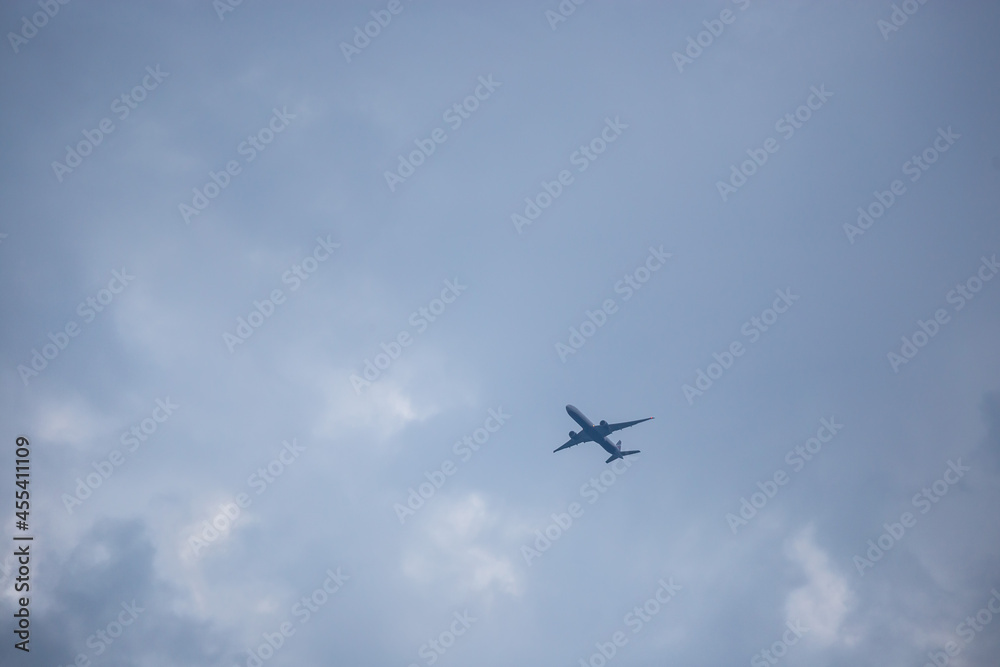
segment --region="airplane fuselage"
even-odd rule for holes
[[[616,457],[620,455],[620,450],[607,436],[600,433],[592,422],[576,408],[572,405],[567,405],[566,410],[569,415],[581,428],[583,432],[587,437],[601,445],[609,454]]]

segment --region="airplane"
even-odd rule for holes
[[[596,426],[573,405],[567,405],[566,410],[570,417],[579,424],[581,428],[580,432],[569,431],[570,440],[556,449],[554,453],[581,443],[593,441],[599,443],[611,456],[605,461],[608,463],[626,456],[640,453],[640,450],[621,451],[621,440],[614,444],[607,437],[610,433],[653,419],[653,417],[626,422],[610,424],[603,420]]]

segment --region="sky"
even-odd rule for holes
[[[995,665],[1000,652],[1000,352],[999,6],[989,2],[578,2],[467,3],[401,0],[341,3],[242,0],[89,3],[36,0],[3,3],[0,257],[0,377],[3,664],[44,666],[525,665]],[[574,429],[567,403],[596,423],[656,418],[612,435],[635,455],[614,462],[592,441],[552,454]],[[29,453],[27,525],[15,512],[17,442]],[[27,643],[15,633],[21,608],[28,610]],[[29,543],[26,576],[14,553]]]

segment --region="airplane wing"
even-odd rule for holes
[[[589,441],[587,437],[582,432],[578,432],[569,440],[566,443],[554,450],[554,453],[567,448]]]
[[[632,421],[610,424],[607,425],[606,429],[600,426],[597,427],[606,435],[635,425],[652,419],[653,417],[647,418]]]

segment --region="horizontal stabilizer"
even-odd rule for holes
[[[629,451],[623,451],[618,454],[613,455],[606,460],[606,463],[609,463],[616,459],[620,458],[624,458],[626,456],[640,453],[641,450],[631,450]]]

